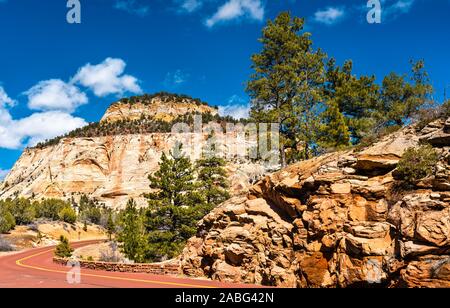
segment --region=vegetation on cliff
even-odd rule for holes
[[[253,121],[261,122],[280,123],[281,145],[280,153],[283,166],[300,159],[307,159],[321,153],[329,147],[340,148],[359,143],[365,138],[391,127],[398,128],[409,122],[424,106],[431,103],[433,90],[423,61],[411,62],[411,75],[400,75],[394,72],[385,77],[380,85],[375,83],[375,76],[356,76],[353,72],[353,62],[349,60],[339,67],[334,58],[330,58],[319,48],[314,50],[311,34],[304,30],[304,19],[293,17],[285,11],[273,21],[269,21],[263,31],[260,41],[263,47],[261,52],[252,56],[254,72],[247,85],[247,91],[252,99],[251,117]]]
[[[156,120],[149,116],[143,116],[137,120],[123,120],[112,122],[99,122],[91,123],[84,127],[79,128],[66,134],[37,144],[35,148],[40,149],[58,144],[63,138],[91,138],[118,135],[140,134],[159,133],[170,133],[174,125],[178,123],[184,123],[192,127],[193,127],[195,116],[200,114],[190,113],[179,116],[171,121]],[[215,122],[221,124],[224,128],[226,123],[246,123],[245,119],[237,120],[229,116],[225,117],[222,117],[218,115],[212,115],[209,113],[201,114],[203,123]]]
[[[433,174],[438,160],[438,155],[431,145],[427,144],[417,148],[410,148],[406,150],[398,164],[395,174],[396,178],[404,181],[407,185],[413,186],[416,182]]]
[[[138,96],[134,96],[127,98],[123,98],[119,100],[119,103],[130,104],[134,104],[139,103],[144,104],[151,104],[156,97],[164,103],[172,102],[177,103],[183,103],[187,102],[192,104],[209,106],[208,102],[205,102],[198,98],[192,98],[191,96],[183,94],[178,94],[166,92],[160,92],[152,94],[146,94]]]

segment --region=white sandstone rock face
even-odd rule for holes
[[[25,150],[0,187],[0,198],[4,199],[16,195],[37,199],[46,198],[77,199],[83,194],[99,200],[109,207],[122,208],[130,198],[134,198],[140,206],[145,206],[146,202],[143,194],[150,192],[148,176],[159,169],[158,163],[163,152],[168,153],[177,142],[185,142],[183,149],[193,162],[198,159],[207,145],[208,133],[169,133],[147,133],[85,138],[63,138],[55,145]],[[142,117],[169,122],[184,114],[217,114],[217,109],[192,99],[168,96],[157,96],[149,99],[144,96],[131,103],[128,101],[115,103],[109,107],[101,121],[111,123],[121,120],[126,121],[140,120]],[[244,156],[236,155],[238,150],[255,145],[251,141],[236,137],[238,133],[217,134],[215,143],[218,153],[222,153],[227,160],[227,169],[231,186],[231,194],[236,195],[247,192],[248,188],[266,173],[265,167],[259,163],[252,163]]]
[[[167,133],[152,133],[152,134],[113,136],[90,138],[84,138],[64,139],[56,145],[40,149],[26,149],[4,181],[4,186],[0,194],[0,198],[12,197],[17,193],[22,197],[47,198],[58,198],[69,199],[74,196],[75,200],[83,194],[96,198],[107,206],[115,208],[123,207],[130,198],[135,198],[140,206],[145,206],[145,200],[142,195],[150,192],[148,176],[159,169],[158,163],[163,152],[168,153],[180,139],[180,135]],[[232,194],[246,193],[252,182],[256,180],[265,173],[264,166],[243,161],[239,163],[228,162],[227,168],[230,176]],[[201,143],[206,141],[207,136],[206,135],[189,155],[193,161],[199,158],[200,152],[196,150],[202,147]],[[227,144],[224,150],[233,145]]]

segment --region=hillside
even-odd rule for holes
[[[235,197],[216,208],[200,222],[197,236],[190,239],[180,259],[183,272],[191,276],[205,276],[216,280],[288,287],[359,287],[363,286],[412,287],[450,287],[450,117],[432,122],[425,127],[410,126],[388,136],[359,152],[354,150],[329,154],[297,163],[266,177],[255,185],[247,196]],[[410,186],[399,176],[399,162],[408,148],[418,149],[421,144],[431,144],[439,158],[433,165],[433,172]],[[404,161],[410,168],[417,168],[423,158],[419,155]]]
[[[154,95],[147,95],[125,99],[111,105],[105,113],[101,121],[40,144],[33,148],[26,149],[5,179],[0,190],[0,199],[17,195],[30,198],[47,198],[78,199],[83,193],[96,199],[110,207],[121,208],[129,198],[134,198],[142,205],[146,204],[142,195],[149,192],[149,183],[147,177],[158,169],[158,163],[162,153],[171,150],[181,136],[170,133],[172,125],[179,122],[193,123],[193,115],[202,114],[203,122],[232,120],[217,116],[217,110],[198,100],[186,97],[163,93]],[[251,161],[232,159],[227,166],[233,194],[243,193],[250,186],[250,182],[265,173],[264,167]],[[186,135],[201,148],[208,138],[208,134],[201,134],[196,141],[194,134]],[[200,154],[197,150],[187,153],[193,161],[198,159]],[[237,145],[224,142],[223,153]]]

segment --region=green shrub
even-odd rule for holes
[[[88,222],[99,225],[102,219],[102,208],[100,208],[98,203],[94,200],[89,198],[85,195],[82,195],[79,202],[80,221]]]
[[[417,148],[411,148],[407,150],[404,154],[397,167],[395,174],[396,178],[404,181],[405,183],[413,185],[419,180],[427,177],[432,175],[434,171],[435,166],[438,161],[438,156],[436,152],[431,145],[425,145]]]
[[[71,208],[70,204],[62,200],[54,199],[46,199],[39,202],[35,202],[36,214],[37,218],[47,218],[56,221],[60,219],[60,213],[63,209],[67,208]]]
[[[99,224],[101,220],[102,216],[101,208],[93,207],[86,211],[85,212],[85,219],[86,219],[93,224]]]
[[[11,230],[15,227],[16,223],[15,222],[14,216],[8,211],[6,209],[2,209],[0,206],[0,234],[9,232]]]
[[[9,205],[9,210],[10,212],[14,217],[16,224],[20,225],[24,225],[32,223],[36,216],[36,212],[33,203],[32,205],[29,199],[22,198],[18,198],[11,201]]]
[[[74,250],[71,248],[69,242],[67,238],[62,235],[60,237],[60,242],[56,247],[55,252],[55,256],[63,258],[69,258],[71,257]]]
[[[77,216],[75,210],[70,207],[64,207],[59,213],[59,219],[64,222],[68,223],[73,224],[76,222]]]

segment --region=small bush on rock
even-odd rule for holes
[[[425,145],[418,148],[411,148],[406,151],[403,156],[398,165],[395,173],[395,177],[400,180],[401,180],[410,185],[414,185],[418,180],[425,178],[432,175],[434,171],[434,168],[438,161],[438,156],[436,152],[431,145]]]

